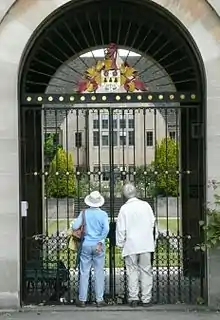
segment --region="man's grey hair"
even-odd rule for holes
[[[130,183],[128,183],[124,185],[123,188],[123,192],[124,196],[128,199],[135,197],[137,193],[136,189],[134,185]]]

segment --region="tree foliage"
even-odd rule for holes
[[[155,184],[155,180],[154,169],[152,165],[148,165],[146,166],[143,165],[136,167],[135,171],[136,171],[135,179],[135,183],[137,190],[138,196],[143,197],[151,197],[155,196],[156,191]]]
[[[204,251],[208,249],[215,249],[220,247],[220,198],[219,191],[220,183],[216,181],[212,180],[214,181],[211,181],[211,185],[207,186],[213,188],[212,192],[214,192],[212,202],[207,204],[206,216],[204,217],[205,219],[201,221],[199,221],[199,223],[201,230],[201,235],[203,232],[204,236],[204,242],[200,243],[201,244],[196,245],[195,249]]]
[[[56,153],[57,149],[61,147],[60,145],[55,143],[56,134],[54,133],[49,133],[51,134],[47,134],[46,137],[44,145],[44,151],[45,163],[46,165],[50,163],[54,157]]]
[[[178,146],[175,140],[170,138],[164,138],[160,143],[156,145],[155,160],[152,164],[157,174],[155,178],[156,179],[155,184],[156,182],[157,193],[164,196],[177,196],[179,193],[179,180],[176,172],[177,172],[179,165],[179,155]]]
[[[66,151],[61,148],[59,148],[50,164],[49,169],[49,174],[47,179],[46,188],[46,192],[47,196],[56,198],[73,197],[75,192],[75,179],[73,161],[72,155],[67,153]]]

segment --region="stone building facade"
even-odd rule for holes
[[[0,167],[0,281],[0,308],[18,308],[20,304],[20,295],[22,286],[21,273],[21,220],[20,191],[19,129],[19,95],[18,88],[22,59],[27,44],[33,33],[43,20],[56,10],[69,1],[65,0],[1,0],[0,5],[0,93],[1,100],[0,115],[0,144],[1,148]],[[206,125],[206,138],[207,180],[219,180],[220,144],[219,126],[220,112],[219,106],[220,98],[220,9],[219,0],[199,0],[195,1],[187,0],[153,0],[159,5],[169,11],[187,28],[195,42],[201,54],[205,68],[207,88]],[[207,292],[209,305],[216,305],[219,301],[219,290],[220,278],[217,258],[208,253],[207,266]],[[207,190],[208,200],[212,198],[212,194]]]

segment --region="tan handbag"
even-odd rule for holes
[[[84,235],[84,231],[85,217],[85,210],[83,210],[82,215],[82,224],[79,229],[75,230],[74,231],[71,227],[67,232],[68,242],[68,248],[73,251],[77,251],[79,246],[79,244]]]
[[[72,235],[73,231],[72,233],[73,230],[71,229],[70,228],[67,232],[68,245],[68,249],[73,251],[77,251],[77,245],[76,241],[73,237]]]

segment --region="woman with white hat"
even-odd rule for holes
[[[79,296],[79,300],[78,305],[81,307],[85,307],[87,299],[88,286],[89,280],[90,270],[92,266],[94,267],[95,281],[95,287],[96,303],[99,308],[105,305],[105,303],[103,299],[104,291],[105,273],[104,275],[105,253],[105,240],[107,236],[109,231],[109,227],[108,214],[104,211],[99,208],[103,206],[105,201],[102,195],[98,191],[94,191],[85,197],[85,203],[89,208],[81,212],[78,217],[73,224],[72,227],[73,230],[78,230],[84,223],[84,233],[82,245],[80,255],[80,273]]]

